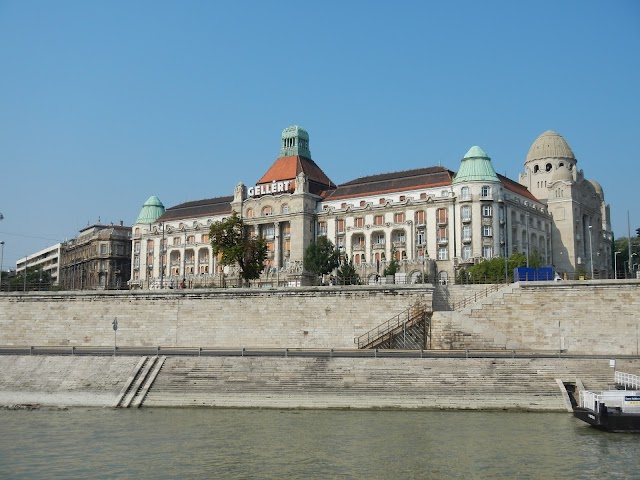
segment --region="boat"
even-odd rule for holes
[[[580,392],[580,401],[579,406],[575,407],[573,413],[575,417],[593,426],[606,431],[615,432],[640,433],[640,376],[621,372],[615,372],[616,389],[594,392],[584,390]]]

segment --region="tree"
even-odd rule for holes
[[[460,283],[502,283],[507,277],[511,282],[513,279],[513,269],[520,267],[525,267],[527,264],[527,258],[525,253],[513,253],[506,263],[504,258],[497,257],[483,261],[476,265],[463,269],[459,272],[457,281]],[[535,249],[529,257],[529,266],[535,268],[540,267],[541,259],[539,254]],[[505,266],[507,270],[505,275]]]
[[[356,271],[355,266],[353,263],[353,260],[348,258],[348,255],[345,254],[343,259],[339,267],[337,272],[338,282],[339,285],[356,285],[360,284],[360,278]]]
[[[396,252],[395,248],[392,248],[391,255],[391,260],[388,265],[384,268],[383,272],[383,276],[395,276],[399,266],[397,261],[396,258]]]
[[[52,279],[49,271],[45,271],[35,266],[33,267],[27,267],[26,272],[26,286],[28,290],[51,290]],[[5,276],[3,274],[3,282],[8,284],[10,290],[23,290],[25,283],[25,272],[21,271],[18,275],[14,276],[7,281]]]
[[[316,241],[311,243],[306,249],[304,257],[304,269],[317,275],[323,275],[329,273],[339,266],[339,254],[334,245],[326,236],[320,236]]]
[[[235,211],[232,216],[223,221],[214,222],[210,227],[210,241],[214,256],[221,252],[221,265],[231,265],[235,264],[239,266],[241,278],[246,282],[250,280],[259,278],[267,252],[266,242],[261,238],[252,238],[244,225],[242,219],[238,217]]]

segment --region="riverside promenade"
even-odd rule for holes
[[[68,355],[38,355],[34,354],[0,355],[0,405],[11,408],[17,406],[134,406],[192,406],[276,408],[465,409],[566,411],[570,407],[563,383],[591,389],[606,389],[614,377],[608,361],[616,358],[618,371],[640,372],[638,341],[639,281],[515,284],[482,293],[482,287],[451,286],[364,287],[304,289],[155,292],[108,292],[0,294],[0,347],[63,346]],[[361,334],[419,302],[431,315],[431,348],[422,355],[370,356],[313,354],[313,349],[350,351]],[[237,356],[165,355],[161,362],[152,354],[82,355],[82,350],[97,347],[108,351],[114,339],[111,321],[118,317],[117,345],[128,348],[214,348],[263,348],[279,350],[285,355]],[[303,355],[287,355],[287,348],[308,352]]]

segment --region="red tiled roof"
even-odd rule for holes
[[[359,178],[340,185],[334,190],[329,190],[324,192],[323,197],[327,200],[333,200],[360,196],[365,195],[373,195],[400,191],[451,185],[454,173],[443,167],[429,167],[418,169],[396,172],[375,175]]]
[[[279,157],[270,168],[256,184],[258,185],[268,183],[294,179],[299,173],[304,172],[310,183],[315,183],[330,189],[335,187],[335,185],[313,160],[298,156]]]
[[[505,188],[513,192],[522,196],[530,199],[539,203],[542,203],[524,186],[504,176],[497,174],[500,181],[501,181]]]

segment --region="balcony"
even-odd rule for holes
[[[352,249],[355,253],[355,251],[359,252],[361,251],[365,251],[365,245],[363,244],[354,244],[352,247]]]
[[[405,248],[406,246],[406,242],[403,240],[397,240],[392,242],[393,247],[397,249],[400,248]]]
[[[448,221],[445,217],[444,219],[439,219],[437,220],[437,224],[438,226],[442,226],[447,225]]]
[[[463,236],[462,238],[462,242],[465,243],[471,243],[472,239],[472,237],[470,236]]]
[[[466,223],[470,223],[472,220],[473,219],[469,216],[467,217],[462,217],[461,221],[466,224]]]
[[[440,245],[444,245],[448,243],[448,238],[446,237],[439,237],[437,240],[438,244]]]
[[[375,250],[385,250],[386,248],[386,244],[384,243],[376,243],[372,245],[372,249]]]

